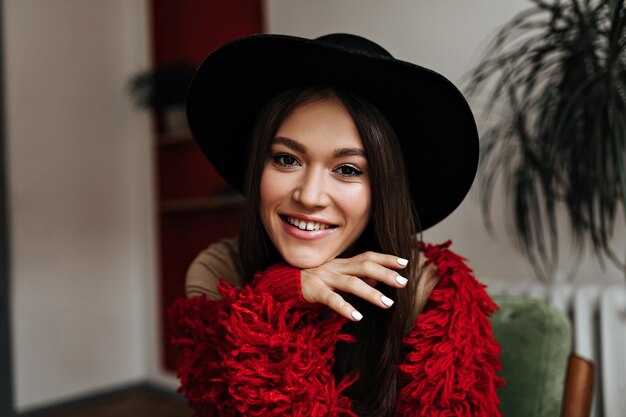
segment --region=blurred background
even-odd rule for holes
[[[460,87],[498,29],[530,4],[527,0],[396,0],[385,2],[374,0],[47,0],[4,0],[2,42],[4,83],[4,161],[7,255],[2,278],[2,353],[5,366],[0,379],[0,415],[41,415],[139,388],[175,401],[178,383],[173,372],[175,353],[169,347],[164,325],[164,308],[184,293],[185,269],[200,250],[222,237],[236,234],[241,198],[233,194],[200,154],[180,119],[180,101],[175,94],[162,97],[148,96],[154,83],[180,82],[214,48],[232,39],[254,33],[279,33],[311,38],[334,32],[356,33],[376,41],[397,58],[435,69]],[[490,235],[484,224],[477,187],[444,223],[424,233],[428,242],[454,241],[453,249],[467,258],[477,277],[494,293],[530,294],[551,301],[572,316],[577,293],[590,294],[588,316],[596,320],[605,287],[623,291],[624,271],[600,264],[597,257],[585,250],[581,255],[571,248],[571,237],[565,232],[559,236],[561,254],[556,270],[547,284],[537,280],[532,267],[510,240],[512,218],[502,190],[495,190],[491,212],[496,232]],[[626,363],[623,350],[614,358],[611,389],[625,389]],[[611,245],[620,257],[626,252],[624,217],[618,213]],[[587,355],[599,361],[602,349],[595,329],[588,336]],[[622,316],[609,330],[616,338],[615,347],[624,347],[625,328]],[[623,402],[595,409],[598,415],[621,409]]]

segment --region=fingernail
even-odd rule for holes
[[[409,261],[407,259],[401,258],[397,258],[397,263],[403,266],[406,266],[407,265]]]
[[[360,321],[363,317],[363,315],[359,312],[355,310],[355,311],[352,312],[352,316],[356,321]]]
[[[403,286],[407,284],[408,280],[405,278],[398,275],[396,278],[396,282],[401,285]]]
[[[387,306],[390,307],[394,304],[394,301],[391,299],[383,295],[382,297],[381,295],[381,302]]]

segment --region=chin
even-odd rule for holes
[[[327,256],[316,251],[313,253],[306,253],[307,251],[304,253],[299,253],[292,251],[288,251],[288,253],[283,253],[283,251],[280,251],[283,258],[285,262],[294,267],[300,269],[307,269],[317,267],[334,258],[333,257]]]

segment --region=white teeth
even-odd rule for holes
[[[297,227],[302,230],[306,230],[310,231],[317,230],[322,230],[332,227],[328,224],[324,224],[315,222],[308,222],[294,218],[290,217],[286,217],[288,223],[292,224],[293,226]]]

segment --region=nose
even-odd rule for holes
[[[305,173],[303,175],[299,183],[295,188],[292,195],[293,200],[299,203],[306,208],[319,208],[326,207],[330,202],[330,197],[328,193],[325,175],[323,169],[317,170],[309,170]]]

